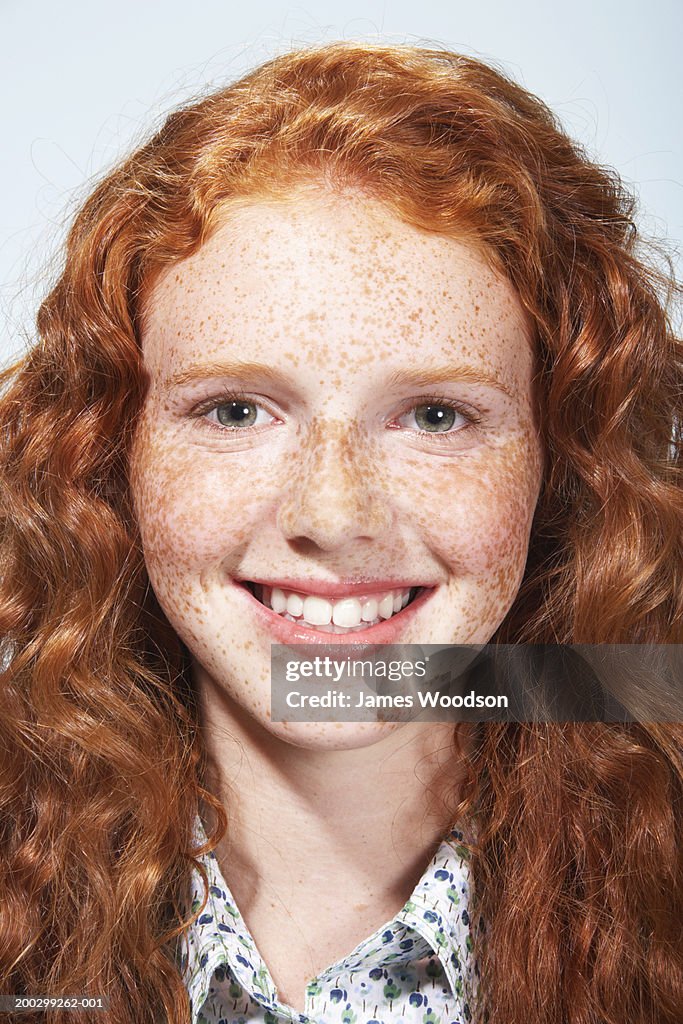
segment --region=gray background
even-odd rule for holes
[[[95,179],[163,119],[164,113],[207,86],[231,79],[258,63],[293,46],[344,38],[442,45],[492,61],[546,101],[596,160],[613,165],[641,198],[641,229],[659,239],[668,237],[680,273],[679,247],[683,238],[683,146],[679,111],[683,73],[680,51],[683,10],[680,0],[567,0],[543,4],[525,0],[338,0],[297,5],[269,0],[119,0],[107,4],[93,0],[0,0],[0,72],[3,101],[3,158],[0,164],[0,366],[32,340],[35,309],[56,270],[66,224]]]

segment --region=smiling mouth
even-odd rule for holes
[[[396,616],[412,603],[425,588],[418,587],[394,589],[368,594],[331,600],[324,597],[242,580],[243,586],[264,606],[288,621],[325,633],[342,634],[365,631],[380,623]]]

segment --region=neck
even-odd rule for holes
[[[410,894],[442,838],[453,825],[463,767],[457,725],[435,723],[405,723],[390,731],[384,730],[376,741],[351,749],[318,749],[290,744],[258,723],[209,678],[197,674],[202,726],[208,757],[207,787],[223,801],[229,820],[228,832],[216,850],[217,859],[242,913],[247,915],[268,899],[271,913],[294,905],[304,910],[308,901],[313,917],[319,920],[322,906],[331,906],[344,893],[352,893],[363,908],[371,898],[384,911],[398,911]]]

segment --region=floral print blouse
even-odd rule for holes
[[[463,835],[455,830],[445,837],[407,902],[395,917],[357,945],[354,950],[310,980],[306,990],[304,1015],[279,1000],[275,985],[222,875],[213,851],[199,859],[207,871],[209,890],[207,906],[187,932],[187,943],[178,959],[191,1002],[191,1024],[280,1024],[320,1022],[327,1024],[462,1024],[471,1020],[470,1006],[479,969],[473,959],[467,903],[468,889],[467,851],[457,843]],[[192,870],[192,911],[200,908],[205,891],[199,872]],[[199,844],[207,841],[200,817],[196,817],[195,832]]]

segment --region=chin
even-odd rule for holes
[[[400,722],[274,722],[269,724],[268,730],[282,741],[296,747],[314,750],[349,750],[360,749],[371,746],[381,741],[405,724]]]

